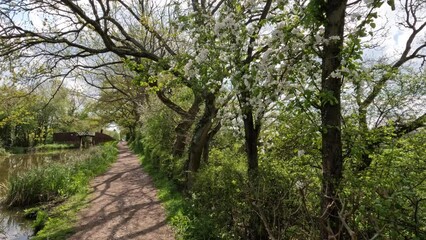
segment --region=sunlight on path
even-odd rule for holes
[[[89,207],[80,213],[80,220],[74,235],[69,238],[73,240],[92,239],[152,239],[165,240],[174,239],[174,233],[166,223],[165,211],[156,195],[157,191],[154,187],[150,178],[141,168],[137,156],[132,153],[124,143],[120,143],[119,148],[120,152],[118,161],[104,174],[94,179],[91,185],[93,189],[90,197]]]

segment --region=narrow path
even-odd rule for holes
[[[79,223],[76,229],[76,233],[68,239],[74,240],[93,239],[93,240],[122,239],[147,239],[170,240],[174,239],[174,233],[166,223],[164,210],[156,195],[157,192],[149,176],[141,169],[139,161],[136,155],[134,155],[124,143],[119,143],[119,158],[106,173],[94,179],[91,184],[93,191],[90,196],[89,206],[80,213]]]

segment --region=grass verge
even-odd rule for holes
[[[48,151],[61,150],[66,149],[75,148],[75,145],[69,144],[58,144],[55,143],[51,144],[42,144],[32,147],[18,147],[18,146],[6,148],[8,149],[6,150],[12,154],[22,154],[36,152],[43,152]]]
[[[34,239],[64,239],[71,232],[75,222],[77,212],[84,206],[86,197],[88,193],[88,184],[90,179],[106,171],[111,163],[115,161],[118,153],[115,143],[109,143],[102,146],[98,149],[91,150],[86,159],[79,159],[70,163],[60,164],[54,164],[40,168],[35,168],[21,175],[11,177],[6,188],[6,197],[3,201],[9,206],[16,206],[21,207],[38,205],[36,207],[27,209],[26,214],[33,219],[33,226],[37,233]]]
[[[53,150],[64,149],[75,148],[75,145],[69,144],[57,144],[53,143],[55,144],[43,144],[35,146],[34,149],[37,151],[46,151]]]
[[[65,239],[73,233],[75,224],[77,223],[77,214],[80,210],[86,206],[87,202],[88,191],[87,190],[78,193],[70,197],[65,201],[59,205],[49,209],[43,209],[43,206],[36,209],[27,209],[28,213],[32,212],[36,212],[36,217],[33,222],[33,228],[38,231],[36,235],[30,239],[35,240],[43,240],[47,239],[52,240],[60,240]]]
[[[176,239],[187,239],[187,236],[192,235],[190,234],[191,228],[191,207],[188,201],[184,197],[177,189],[171,180],[169,180],[165,174],[161,172],[154,168],[150,161],[147,161],[143,155],[139,155],[140,160],[143,168],[152,178],[155,186],[158,190],[158,196],[166,210],[167,218],[168,222],[173,226],[177,234]]]

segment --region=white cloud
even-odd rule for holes
[[[364,59],[376,59],[384,57],[394,62],[401,54],[405,50],[405,45],[410,35],[410,31],[398,24],[401,20],[400,16],[404,13],[397,9],[393,11],[391,9],[386,3],[378,11],[378,18],[374,21],[377,26],[376,29],[380,29],[383,28],[382,32],[384,36],[376,35],[372,38],[365,38],[364,42],[368,43],[372,41],[378,44],[378,48],[373,49],[369,49],[364,52]]]
[[[42,30],[44,25],[43,23],[44,19],[43,21],[44,18],[41,13],[37,12],[30,12],[29,15],[29,19],[32,24],[36,30]]]

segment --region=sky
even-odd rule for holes
[[[385,26],[389,29],[389,35],[385,38],[381,39],[382,42],[380,50],[372,50],[374,51],[367,50],[363,55],[368,58],[384,54],[391,57],[397,55],[394,53],[400,52],[404,49],[405,43],[409,36],[409,34],[406,30],[400,29],[396,23],[397,19],[397,10],[393,12],[388,4],[383,4],[383,6],[379,9],[378,13],[378,17],[375,21],[378,28]],[[43,23],[43,19],[45,18],[44,14],[40,12],[31,12],[29,17],[34,26],[38,29],[42,29],[45,27]],[[159,2],[163,2],[166,0],[162,0]]]
[[[387,56],[394,60],[397,55],[404,50],[406,41],[410,34],[408,31],[399,28],[397,24],[398,17],[396,11],[392,11],[390,7],[385,3],[378,11],[378,18],[374,21],[377,25],[377,29],[383,27],[388,28],[388,33],[386,37],[378,39],[377,40],[381,42],[379,49],[371,50],[366,50],[364,53],[364,57],[368,59],[372,59],[383,56]]]
[[[380,38],[376,37],[374,40],[380,42],[380,47],[375,49],[369,49],[365,50],[363,55],[364,59],[376,59],[385,56],[391,60],[395,61],[400,54],[403,50],[410,33],[404,29],[400,28],[397,23],[398,16],[397,11],[392,11],[390,6],[388,4],[384,4],[378,11],[378,17],[375,21],[377,27],[376,29],[383,27],[388,28],[388,35],[384,38]],[[32,12],[29,16],[30,20],[37,29],[41,29],[45,28],[43,21],[45,17],[44,13],[36,12]],[[88,87],[84,85],[85,84],[78,81],[66,81],[68,86],[82,91]],[[365,40],[368,41],[367,37]],[[162,2],[165,0],[161,0]],[[395,4],[399,4],[398,2]]]

